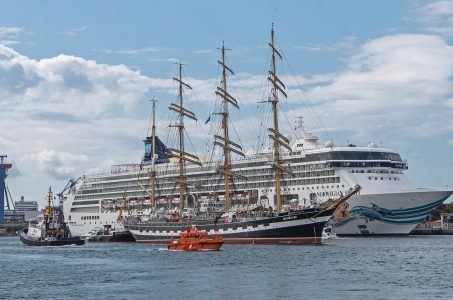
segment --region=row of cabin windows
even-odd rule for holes
[[[120,188],[115,188],[116,183],[111,186],[102,190],[86,190],[82,191],[82,194],[96,193],[119,192],[123,191],[129,187],[137,187],[137,183],[134,184],[124,185]],[[296,173],[296,177],[302,177],[300,178],[310,177],[328,176],[336,174],[334,170],[326,170],[324,171],[316,171],[310,172]],[[253,176],[249,176],[249,182],[253,180],[273,180],[273,175],[260,176],[257,174]],[[199,184],[206,185],[215,185],[219,183],[219,179],[211,180],[198,180]],[[174,188],[174,182],[161,183],[158,179],[157,183],[160,189],[168,188]],[[77,195],[75,199],[77,200],[86,199],[90,199],[88,198]],[[149,181],[145,182],[142,182],[143,187],[149,185]],[[90,204],[99,204],[93,202],[89,203],[73,204],[75,205]],[[285,174],[281,177],[286,178],[290,178]]]
[[[127,175],[118,176],[110,177],[105,177],[100,180],[110,181],[111,182],[99,183],[94,183],[89,186],[94,188],[98,188],[116,186],[131,186],[117,180],[128,179],[132,179],[136,177],[129,174]],[[296,166],[292,167],[292,170],[296,171],[303,170],[310,170],[325,169],[329,165],[326,163],[319,163],[317,164],[311,164]],[[264,169],[237,170],[238,173],[244,175],[252,175],[257,173],[257,171],[261,171],[261,173],[272,173],[272,168]],[[258,163],[251,165],[249,164],[245,166],[235,166],[234,169],[240,169],[258,166],[262,167],[262,162]],[[174,170],[170,171],[164,171],[158,173],[162,175],[172,174],[176,174]],[[99,192],[99,189],[92,189],[91,192]],[[212,171],[212,168],[208,168],[204,171]],[[87,189],[86,193],[91,193]],[[147,181],[147,178],[142,180]]]
[[[99,216],[83,216],[82,215],[81,220],[95,220],[99,219]]]
[[[331,151],[331,152],[312,154],[307,155],[307,158],[313,161],[314,160],[322,161],[331,160],[381,160],[398,161],[402,161],[400,155],[396,153],[383,152],[377,151]]]
[[[330,168],[352,167],[382,167],[400,169],[408,169],[408,167],[407,163],[398,163],[382,161],[372,162],[354,162],[343,161],[339,162],[329,162],[328,164]]]
[[[91,213],[98,213],[99,211],[99,207],[72,207],[70,211],[70,212]]]
[[[393,180],[397,181],[395,180],[400,180],[399,178],[395,177],[368,177],[369,180]]]
[[[328,185],[326,186],[319,186],[313,187],[315,186],[310,187],[306,187],[307,190],[322,189],[326,189],[330,188],[335,189],[335,185],[330,186]],[[293,191],[298,190],[305,190],[305,187],[300,188],[300,187],[295,188],[293,187],[292,189]],[[271,189],[264,189],[263,192],[271,192],[274,190],[275,192],[275,189],[269,188]],[[290,189],[292,188],[282,188],[282,190],[283,192],[292,190]],[[337,190],[339,187],[340,189],[340,185],[336,185]],[[346,185],[341,185],[342,188],[346,187],[344,186]]]
[[[288,185],[303,185],[316,184],[339,183],[341,178],[337,177],[313,178],[309,179],[305,179],[291,180],[289,176],[282,176],[285,181]],[[271,181],[271,176],[261,176],[264,177],[262,180],[267,182],[243,183],[236,183],[237,188],[245,188],[246,186],[250,188],[261,188],[270,186],[275,184]],[[143,196],[144,192],[143,190],[135,186],[135,191],[128,191],[128,197],[139,197]],[[76,196],[75,200],[81,200],[96,199],[100,197],[99,193],[98,195],[92,195]],[[322,175],[331,174],[335,172],[332,170],[329,171],[305,172],[309,174],[306,175]],[[117,192],[117,194],[115,195],[110,194],[109,197],[122,197],[124,189],[118,189],[110,192]],[[162,191],[166,189],[172,190],[176,187],[172,184],[167,186],[158,185],[160,190]],[[223,189],[225,185],[219,184],[219,180],[212,183],[216,185],[217,189]],[[87,204],[97,204],[99,203],[88,203],[89,201],[84,202],[78,205]],[[189,188],[189,191],[193,191],[193,188]]]
[[[390,170],[366,170],[366,173],[377,173],[394,174],[400,174],[404,173],[402,171],[394,170],[388,171]],[[349,172],[354,173],[365,173],[365,170],[352,170]]]
[[[88,205],[99,204],[99,200],[94,200],[96,201],[79,201],[81,202],[75,201],[73,204],[73,206],[86,205]]]
[[[104,189],[90,189],[84,190],[80,193],[83,194],[100,193],[109,189],[112,191],[117,191],[122,190],[129,187],[136,186],[138,182],[134,181],[130,183],[124,182],[112,182],[101,184],[94,185],[100,187],[104,187]],[[271,168],[267,169],[262,169],[258,170],[254,169],[252,170],[235,171],[239,174],[246,175],[250,177],[249,179],[253,179],[257,180],[264,179],[268,176],[261,176],[264,174],[274,174]],[[291,168],[293,171],[310,170],[324,169],[326,166],[326,164],[314,164],[310,165],[295,166]],[[302,177],[321,176],[333,175],[335,170],[330,170],[328,171],[317,172],[313,172],[303,173]],[[170,180],[164,179],[160,184],[158,179],[158,184],[162,186],[164,185],[173,186],[174,182]],[[209,180],[204,180],[203,184],[215,184],[219,179]],[[150,184],[148,179],[144,179],[140,180],[141,184],[144,185]],[[200,178],[196,175],[192,175],[197,177],[197,179]],[[192,176],[188,175],[189,179]],[[115,190],[114,187],[119,187]]]

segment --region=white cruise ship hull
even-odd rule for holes
[[[98,218],[90,220],[87,219],[83,221],[75,222],[69,222],[68,226],[72,235],[75,236],[88,237],[88,233],[92,230],[96,228],[102,227],[105,225],[109,225],[113,228],[118,228],[118,226],[123,226],[117,221],[118,213],[116,212],[102,212],[97,214],[90,213],[72,214],[72,216],[81,218],[82,216],[86,218],[94,215]]]
[[[407,235],[415,228],[416,224],[426,220],[436,208],[444,202],[452,193],[452,191],[426,190],[415,189],[414,190],[390,193],[360,195],[352,197],[348,202],[349,207],[345,210],[339,212],[334,219],[330,221],[334,232],[339,236],[358,236],[381,235]]]
[[[315,203],[320,203],[347,193],[350,188],[358,184],[362,187],[361,193],[348,200],[349,206],[335,213],[332,225],[334,232],[338,235],[406,235],[420,222],[426,220],[430,214],[453,193],[448,190],[422,189],[415,188],[404,173],[407,165],[396,152],[385,149],[357,147],[311,149],[305,153],[284,154],[283,163],[289,164],[296,177],[284,177],[282,184],[282,193],[288,207],[294,202],[297,208],[307,207]],[[135,214],[143,214],[150,204],[148,192],[143,189],[149,189],[148,166],[130,164],[117,166],[109,173],[86,175],[65,196],[63,204],[65,219],[73,235],[86,236],[90,230],[107,225],[116,229],[119,208],[124,206],[123,196],[125,191],[130,200],[128,204]],[[239,179],[234,182],[236,190],[231,200],[243,206],[254,203],[266,207],[275,207],[275,183],[271,168],[269,154],[258,154],[250,158],[233,161],[233,172],[248,177],[248,181]],[[194,183],[188,189],[189,199],[198,198],[197,202],[210,201],[223,201],[224,186],[222,180],[218,180],[218,162],[213,161],[204,163],[203,167],[193,166],[187,167],[187,180]],[[159,208],[179,205],[179,200],[176,195],[174,177],[177,173],[177,165],[171,163],[157,166],[157,204]]]

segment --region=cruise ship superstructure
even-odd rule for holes
[[[352,196],[345,205],[338,209],[331,223],[337,235],[404,235],[409,233],[418,223],[426,219],[435,208],[441,204],[453,193],[449,190],[427,189],[416,188],[404,174],[409,165],[396,151],[380,148],[371,143],[366,147],[359,147],[352,145],[337,148],[330,140],[321,146],[315,136],[304,131],[301,123],[296,129],[300,137],[292,143],[292,153],[284,153],[282,157],[283,163],[289,165],[295,177],[283,175],[282,184],[283,207],[309,206],[347,193],[350,188],[358,184],[362,187],[360,194]],[[64,198],[64,215],[73,235],[85,236],[91,229],[107,225],[116,226],[118,212],[123,205],[124,191],[128,196],[128,205],[135,213],[146,215],[150,206],[149,193],[150,181],[148,173],[150,165],[145,163],[138,164],[128,164],[113,166],[110,173],[84,175]],[[231,201],[233,206],[246,206],[255,203],[265,206],[274,206],[275,191],[270,160],[271,153],[258,153],[245,158],[232,161],[232,171],[247,176],[248,181],[237,179]],[[203,162],[203,166],[187,166],[187,181],[195,183],[189,187],[188,206],[196,204],[208,210],[224,205],[224,181],[217,178],[218,171],[221,161]],[[178,164],[173,162],[156,165],[156,206],[162,208],[180,203],[174,179],[178,171]]]

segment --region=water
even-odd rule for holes
[[[305,299],[404,299],[451,298],[453,294],[453,236],[420,236],[401,238],[342,238],[326,240],[322,246],[296,246],[224,245],[221,252],[170,252],[157,245],[127,244],[88,244],[84,246],[50,247],[38,247],[22,246],[18,238],[0,238],[0,299],[38,298],[45,299],[176,299],[182,298],[205,299]]]

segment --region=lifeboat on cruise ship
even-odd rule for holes
[[[189,229],[180,233],[180,238],[172,238],[168,247],[168,250],[177,251],[215,251],[219,250],[223,243],[223,237],[216,235],[210,235],[205,231],[199,231],[196,227],[191,225]]]

